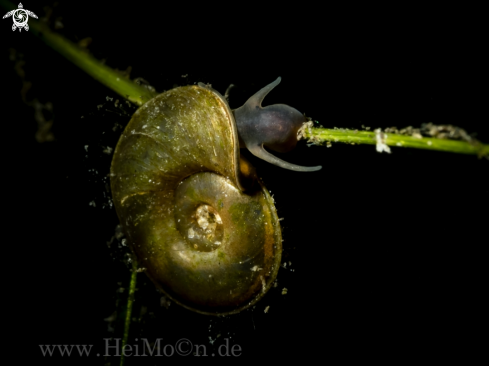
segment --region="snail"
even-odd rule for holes
[[[114,152],[111,168],[111,186],[114,205],[128,242],[141,267],[160,290],[175,302],[191,310],[207,315],[223,315],[236,313],[253,305],[270,289],[277,275],[281,260],[282,244],[281,230],[274,203],[263,183],[257,178],[253,166],[239,152],[241,147],[247,147],[253,154],[279,166],[299,171],[316,170],[287,163],[266,152],[263,145],[277,151],[287,151],[297,142],[296,133],[305,118],[296,110],[283,104],[262,108],[261,102],[267,93],[280,82],[280,78],[249,99],[244,106],[232,112],[225,98],[215,90],[202,84],[175,88],[153,98],[136,111],[122,134]]]

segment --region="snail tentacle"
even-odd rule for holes
[[[308,172],[321,170],[322,166],[317,166],[309,167],[292,164],[285,161],[271,154],[264,149],[263,145],[258,145],[256,146],[251,146],[249,149],[250,152],[257,157],[270,163],[285,169],[301,172]]]
[[[274,88],[281,82],[281,77],[278,77],[275,81],[271,83],[264,87],[256,93],[251,97],[248,100],[245,104],[247,106],[251,108],[261,107],[261,104],[268,93]]]

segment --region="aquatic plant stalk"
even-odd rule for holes
[[[483,144],[476,140],[470,141],[443,139],[432,137],[420,136],[413,136],[384,132],[378,130],[372,131],[344,129],[310,128],[304,128],[303,133],[303,138],[314,144],[327,144],[329,147],[329,142],[337,142],[349,144],[366,144],[377,145],[377,150],[384,151],[391,150],[384,146],[393,146],[442,151],[465,154],[476,154],[479,156],[489,156],[489,144]]]
[[[139,106],[143,105],[146,101],[154,97],[157,93],[137,84],[104,64],[89,54],[89,52],[49,29],[47,25],[41,21],[29,17],[28,23],[29,27],[29,32],[37,36],[45,43],[88,74],[103,84],[131,102]],[[18,8],[17,6],[5,0],[0,0],[1,7],[8,11]]]
[[[128,297],[123,336],[122,342],[121,355],[120,365],[123,366],[125,358],[124,355],[124,349],[126,344],[127,344],[130,326],[135,292],[136,288],[137,272],[138,274],[137,267],[138,269],[137,260],[133,257],[132,264],[132,268],[130,280]]]

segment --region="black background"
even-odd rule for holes
[[[207,346],[208,359],[226,339],[242,348],[241,358],[338,357],[366,356],[366,351],[382,358],[387,349],[400,358],[418,351],[429,351],[431,355],[479,350],[482,341],[473,335],[485,324],[486,282],[487,210],[489,206],[488,161],[471,156],[392,147],[392,154],[378,154],[373,146],[308,147],[303,143],[283,159],[302,165],[323,165],[322,171],[314,173],[290,172],[251,158],[268,189],[274,196],[284,235],[283,262],[292,263],[278,273],[278,286],[253,308],[238,315],[220,318],[197,315],[174,304],[167,309],[160,306],[160,297],[142,273],[139,277],[134,316],[139,318],[130,335],[173,344],[182,338]],[[268,14],[244,7],[225,11],[169,8],[170,4],[139,3],[131,7],[93,2],[59,1],[55,3],[23,3],[41,18],[51,6],[50,25],[58,18],[65,27],[57,31],[75,42],[91,36],[90,53],[120,71],[132,66],[131,78],[142,77],[159,91],[197,82],[209,83],[222,94],[232,82],[231,108],[239,107],[257,90],[281,76],[283,82],[267,97],[264,104],[288,103],[326,127],[361,128],[420,126],[424,122],[458,125],[488,144],[487,112],[487,79],[483,66],[488,61],[478,44],[476,25],[462,33],[456,25],[427,28],[428,19],[415,18],[398,25],[399,19],[363,19],[362,26],[351,15],[328,12],[312,19],[315,9],[298,9]],[[3,303],[5,319],[12,317],[15,327],[11,336],[24,354],[42,358],[39,344],[94,344],[94,351],[104,353],[104,339],[113,336],[106,321],[127,294],[128,273],[120,251],[107,248],[118,222],[114,209],[108,206],[107,176],[112,156],[102,152],[107,145],[113,148],[135,107],[116,108],[114,101],[122,98],[92,79],[27,32],[11,32],[11,19],[0,22],[4,152],[2,183],[5,194]],[[14,66],[24,59],[25,80],[32,82],[26,101],[52,102],[53,142],[38,143],[34,137],[37,129],[33,108],[21,100],[22,79]],[[169,359],[131,358],[129,363],[161,364]],[[93,357],[90,362],[117,364],[115,357]],[[141,316],[141,305],[148,310]]]

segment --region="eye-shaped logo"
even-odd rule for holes
[[[23,27],[26,31],[30,29],[29,28],[28,24],[27,24],[29,16],[33,17],[37,19],[39,17],[32,12],[28,10],[23,9],[23,5],[19,2],[18,8],[9,12],[3,16],[3,19],[12,16],[14,24],[13,23],[12,30],[14,31],[18,28],[20,32]]]

